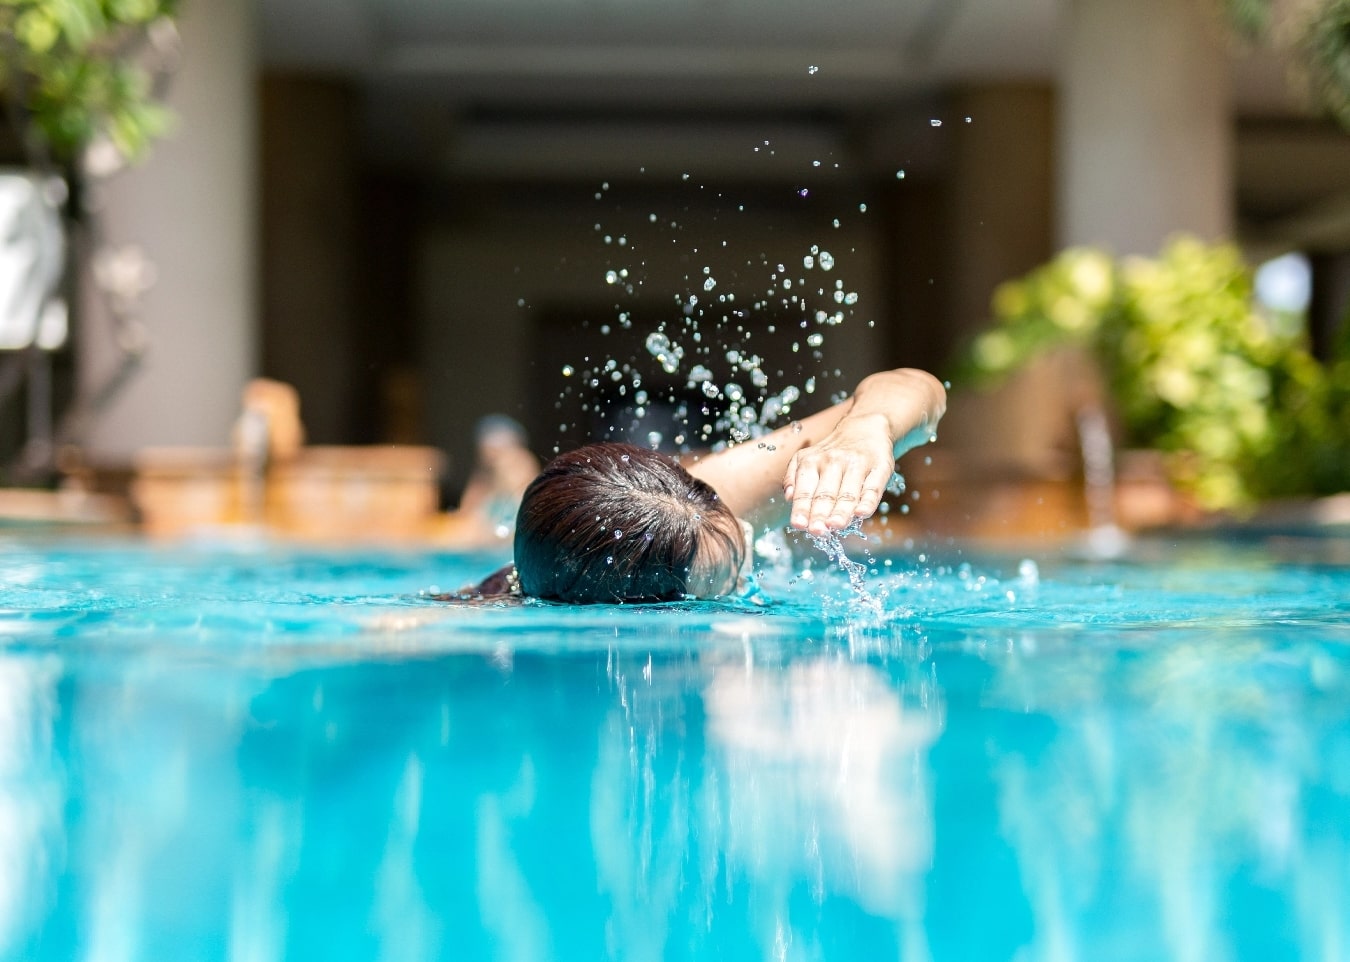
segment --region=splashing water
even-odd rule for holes
[[[665,375],[680,375],[685,387],[658,384],[651,393],[641,390],[641,365],[635,356],[620,364],[590,357],[567,365],[559,406],[574,396],[573,409],[608,436],[642,437],[655,426],[640,423],[650,415],[661,418],[665,437],[680,451],[711,447],[757,439],[780,425],[801,395],[814,393],[817,378],[840,377],[840,371],[820,368],[831,331],[853,316],[861,297],[839,278],[841,261],[838,238],[826,251],[820,243],[806,243],[804,249],[761,252],[742,261],[729,260],[723,252],[729,241],[691,231],[696,224],[646,208],[635,223],[593,223],[596,240],[625,260],[602,269],[606,289],[637,297],[647,278],[644,254],[652,240],[661,240],[664,262],[672,256],[699,265],[685,275],[685,289],[669,291],[677,307],[638,341]],[[774,337],[800,357],[795,370],[773,369],[767,359],[777,352],[749,350],[751,338]],[[606,336],[633,328],[632,307],[616,301],[617,323],[598,323],[594,329]],[[613,216],[627,218],[625,207],[607,181],[600,184],[594,199],[615,206]],[[733,208],[737,215],[747,212],[747,203],[729,205],[718,191],[714,222]],[[802,159],[813,171],[841,166],[818,157]],[[684,173],[679,182],[696,185],[702,201],[714,192]],[[798,323],[804,330],[795,342],[784,338]],[[822,223],[839,229],[842,218],[825,216]],[[675,251],[663,245],[667,239],[680,245]],[[861,203],[856,212],[865,214],[869,205]]]
[[[679,345],[672,342],[668,336],[660,332],[653,332],[646,338],[646,346],[649,353],[659,362],[666,373],[673,374],[677,372],[684,355],[684,351]]]
[[[867,564],[849,558],[844,546],[844,541],[851,536],[866,540],[862,530],[862,519],[856,517],[849,525],[842,529],[820,536],[808,534],[808,538],[816,548],[824,553],[830,561],[838,566],[847,576],[851,590],[866,611],[877,617],[881,617],[884,609],[884,594],[872,594],[866,579],[868,571]]]
[[[831,231],[828,245],[797,234],[779,250],[763,249],[742,260],[729,254],[728,241],[693,229],[700,223],[643,206],[636,222],[607,182],[596,195],[597,201],[615,205],[612,216],[623,222],[593,224],[596,241],[604,249],[603,288],[614,295],[617,322],[595,323],[592,329],[614,340],[614,350],[569,360],[559,401],[573,397],[573,410],[606,436],[677,451],[712,450],[759,440],[794,416],[794,407],[821,388],[832,400],[846,396],[829,381],[843,376],[840,370],[827,365],[826,351],[841,326],[854,321],[864,299],[845,273],[848,255],[856,252],[845,235],[835,233],[849,217],[833,211],[823,216],[820,229]],[[850,606],[880,615],[885,588],[866,583],[870,561],[851,560],[844,546],[849,536],[863,537],[860,522],[811,542],[847,575],[852,595]],[[647,255],[660,249],[664,272],[672,260],[689,265],[681,284],[660,294],[664,307],[645,332],[633,322],[656,303],[643,288],[649,281]],[[740,216],[754,205],[729,203],[717,192],[716,217]],[[715,191],[686,174],[680,177],[706,201]],[[803,158],[811,170],[840,167],[818,158]],[[856,204],[856,215],[867,214],[867,203]],[[632,354],[625,358],[619,345],[627,345]]]

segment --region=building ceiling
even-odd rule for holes
[[[866,162],[869,141],[883,143],[873,154],[894,157],[894,130],[918,131],[940,115],[944,92],[988,81],[1052,83],[1057,72],[1063,11],[1067,0],[451,0],[259,0],[262,62],[272,70],[347,76],[360,93],[364,152],[375,164],[416,166],[461,177],[589,176],[613,170],[632,143],[646,144],[645,159],[677,170],[697,158],[708,173],[731,175],[749,158],[744,144],[764,140],[819,154]],[[1232,59],[1232,91],[1237,114],[1244,118],[1306,118],[1285,66],[1268,54],[1245,53]],[[1243,188],[1261,198],[1289,188],[1289,178],[1246,163]],[[1322,156],[1332,172],[1315,193],[1342,187],[1344,137]],[[756,175],[770,170],[762,154],[754,159]]]
[[[632,103],[683,101],[691,94],[751,99],[772,96],[795,102],[845,101],[886,89],[908,89],[955,77],[981,75],[1044,77],[1052,70],[1058,0],[852,0],[842,3],[796,0],[262,0],[261,21],[264,60],[273,65],[357,71],[364,77],[456,85],[460,96],[498,100],[530,99],[546,103],[579,98]]]

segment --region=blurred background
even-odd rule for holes
[[[819,375],[818,403],[873,369],[912,364],[950,378],[962,348],[990,322],[994,289],[1080,244],[1118,255],[1155,255],[1179,232],[1209,243],[1233,240],[1252,269],[1279,258],[1273,295],[1305,319],[1308,350],[1328,358],[1350,301],[1350,139],[1308,36],[1316,14],[1348,34],[1346,4],[1207,0],[851,0],[282,0],[89,3],[109,19],[125,7],[126,56],[144,71],[144,103],[110,135],[93,131],[64,156],[27,95],[42,85],[11,65],[1,159],[7,167],[60,176],[70,245],[62,284],[70,335],[11,345],[1,440],[10,483],[44,483],[64,473],[127,477],[146,448],[230,446],[244,384],[260,375],[294,385],[311,445],[421,444],[444,453],[443,504],[455,504],[474,463],[474,425],[494,412],[519,420],[540,457],[587,434],[586,413],[611,404],[606,385],[571,377],[613,356],[661,384],[661,368],[641,339],[662,324],[682,332],[708,277],[739,298],[731,345],[761,354],[772,391]],[[1079,376],[1061,365],[1017,378],[992,393],[954,388],[940,449],[968,477],[1060,477],[1077,467]],[[837,264],[808,285],[842,280],[850,309],[815,352],[799,346],[798,303],[762,296],[824,248]],[[8,55],[43,53],[39,10],[63,6],[24,0],[9,13]]]

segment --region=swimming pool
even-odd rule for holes
[[[0,958],[47,960],[809,959],[1236,960],[1350,959],[1350,537],[1145,540],[1117,561],[1084,561],[1063,550],[974,555],[953,545],[888,554],[867,582],[882,611],[870,614],[837,571],[817,561],[810,577],[767,579],[774,602],[615,608],[445,608],[421,596],[472,580],[500,560],[432,553],[324,552],[251,544],[153,547],[135,543],[9,537],[0,570]]]

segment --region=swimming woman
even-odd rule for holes
[[[867,376],[848,399],[757,439],[697,459],[686,467],[661,453],[615,442],[588,445],[555,457],[526,489],[518,512],[514,540],[514,561],[460,597],[523,596],[570,603],[653,602],[732,595],[751,556],[754,529],[784,524],[820,536],[875,513],[898,456],[932,439],[947,402],[944,387],[933,375],[914,369],[896,369]]]

